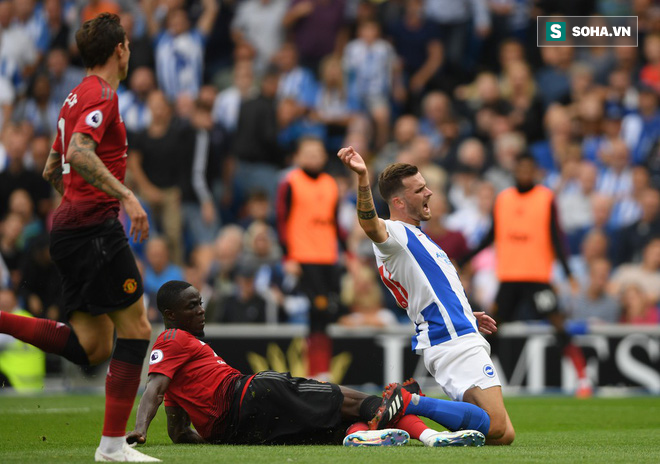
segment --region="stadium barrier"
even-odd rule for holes
[[[429,375],[420,356],[411,351],[410,338],[414,330],[412,325],[397,325],[384,329],[362,328],[350,328],[334,325],[328,329],[333,340],[332,381],[374,391],[385,384],[414,376],[425,390],[432,394],[443,394]],[[660,326],[612,325],[600,324],[581,328],[582,334],[574,336],[574,342],[583,349],[587,362],[587,373],[600,392],[625,393],[641,391],[660,395]],[[505,394],[538,394],[552,392],[572,393],[576,387],[576,376],[571,362],[562,357],[551,328],[544,324],[511,323],[500,325],[497,354],[493,353],[493,362],[504,384]],[[231,365],[245,373],[268,369],[291,372],[297,376],[305,376],[304,342],[308,328],[300,325],[233,325],[207,324],[204,340]],[[79,367],[66,362],[60,380],[50,382],[51,387],[72,390],[88,388],[103,388],[106,366],[99,366],[90,374],[83,375]],[[156,324],[153,328],[152,343],[164,328]],[[144,365],[142,387],[145,383],[148,365]]]

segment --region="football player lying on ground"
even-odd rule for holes
[[[264,371],[251,376],[244,375],[231,367],[206,344],[197,338],[204,336],[205,316],[199,291],[187,282],[169,281],[160,288],[157,297],[157,305],[162,314],[166,329],[157,339],[151,353],[147,386],[138,408],[135,430],[126,435],[129,443],[145,443],[149,426],[161,402],[165,401],[168,433],[174,443],[273,444],[341,443],[342,437],[346,446],[406,444],[410,435],[428,446],[478,446],[483,445],[490,421],[486,412],[473,404],[469,411],[455,408],[453,402],[422,397],[416,382],[410,381],[401,386],[405,393],[402,404],[394,404],[397,398],[372,396],[334,384],[293,377],[288,373]],[[405,408],[414,403],[419,414],[436,421],[452,432],[438,432],[428,428],[417,416],[405,415]],[[377,417],[379,429],[395,425],[398,429],[368,430],[365,422]],[[351,427],[344,438],[347,425],[362,420]]]

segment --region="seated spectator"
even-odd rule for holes
[[[440,149],[444,142],[443,125],[452,118],[452,110],[451,101],[445,93],[436,91],[432,91],[425,96],[422,102],[422,115],[419,125],[419,132],[424,135],[430,138],[435,149]]]
[[[255,277],[257,270],[257,266],[252,263],[246,262],[241,262],[237,268],[235,281],[236,285],[235,292],[220,299],[214,313],[214,321],[222,323],[265,323],[267,319],[267,301],[256,291],[255,284]]]
[[[153,237],[147,242],[146,251],[146,261],[144,269],[144,292],[148,295],[150,303],[149,316],[151,322],[155,322],[160,321],[159,313],[155,306],[158,289],[166,282],[172,280],[183,280],[184,277],[182,268],[173,263],[170,258],[169,248],[166,239],[159,237]]]
[[[396,119],[393,129],[393,139],[382,148],[374,160],[373,165],[371,169],[376,173],[380,173],[390,164],[394,163],[400,152],[409,149],[413,141],[419,133],[419,121],[414,115],[403,115]]]
[[[408,163],[417,166],[419,171],[423,176],[429,188],[434,192],[446,191],[448,178],[447,171],[434,162],[433,155],[433,148],[428,137],[420,135],[417,135],[412,141],[408,150],[413,158]]]
[[[213,288],[213,295],[212,299],[209,303],[209,319],[214,320],[214,312],[217,306],[218,301],[222,300],[226,296],[234,294],[236,286],[235,281],[235,275],[238,263],[243,251],[243,238],[244,232],[242,228],[236,225],[228,225],[221,228],[214,243],[213,256],[207,275]]]
[[[238,122],[239,112],[242,101],[254,96],[255,91],[254,84],[253,66],[251,60],[240,60],[235,63],[233,67],[233,81],[232,85],[220,91],[217,95],[214,102],[212,113],[214,123],[220,125],[228,136],[235,132]]]
[[[577,177],[576,188],[572,189],[565,189],[557,193],[557,205],[558,215],[562,229],[567,234],[569,249],[571,254],[575,254],[579,253],[580,243],[583,239],[585,231],[589,229],[594,223],[592,203],[592,197],[595,193],[598,171],[595,165],[591,162],[583,161],[577,167]]]
[[[428,236],[445,251],[450,260],[455,261],[459,261],[468,253],[469,249],[465,238],[460,231],[452,230],[448,229],[445,224],[447,218],[448,206],[446,198],[442,191],[438,191],[433,194],[428,203],[428,206],[431,212],[431,219],[423,224],[423,229]]]
[[[579,294],[570,298],[568,305],[569,310],[568,319],[580,321],[610,323],[617,323],[620,319],[621,310],[618,302],[606,292],[611,268],[610,264],[606,259],[600,258],[591,261],[589,265],[589,276],[586,285],[582,287]]]
[[[516,158],[525,151],[526,147],[525,139],[519,132],[507,132],[494,139],[494,154],[496,163],[488,169],[484,174],[484,180],[490,182],[495,187],[496,193],[498,193],[509,187],[514,186],[514,179],[513,172]]]
[[[31,198],[26,190],[22,189],[13,191],[9,199],[9,215],[17,215],[22,222],[22,230],[20,238],[20,246],[24,249],[28,248],[32,239],[41,235],[44,231],[44,227],[42,222],[35,213],[34,209],[34,205]]]
[[[628,149],[623,141],[619,139],[605,147],[601,151],[600,156],[606,167],[605,169],[600,172],[597,185],[598,192],[610,197],[616,202],[629,197],[632,191],[632,172],[630,162]]]
[[[565,108],[560,105],[554,104],[547,109],[543,117],[545,132],[545,139],[531,144],[530,151],[537,161],[539,167],[547,173],[553,172],[557,170],[560,156],[569,144],[572,134],[572,128],[573,118],[569,112]]]
[[[639,286],[645,294],[646,300],[653,304],[657,304],[660,300],[660,237],[651,240],[646,246],[643,251],[642,260],[640,264],[623,264],[617,268],[611,279],[610,294],[615,295],[619,294],[624,287],[629,284],[634,284]]]
[[[18,340],[7,334],[0,334],[0,387],[5,391],[9,387],[20,393],[38,393],[43,390],[46,370],[45,353],[34,346]],[[9,289],[0,289],[0,311],[27,317],[33,317],[30,313],[19,306],[15,293]]]
[[[343,277],[341,297],[343,305],[349,308],[350,314],[341,316],[338,320],[339,325],[349,327],[368,327],[381,328],[390,327],[398,323],[397,319],[393,312],[383,306],[383,294],[375,272],[372,266],[363,264],[357,264],[354,270]]]
[[[470,249],[476,248],[486,234],[490,230],[492,222],[492,214],[495,198],[495,194],[494,187],[489,182],[478,182],[476,189],[475,205],[470,204],[455,211],[448,216],[446,223],[447,228],[451,230],[460,231],[466,239]]]
[[[536,81],[538,85],[544,91],[540,94],[546,107],[553,103],[558,102],[569,94],[570,90],[569,70],[572,63],[572,57],[574,50],[570,47],[541,47],[541,54],[544,65],[536,74]]]
[[[618,265],[627,262],[637,263],[641,261],[642,250],[652,238],[660,236],[660,191],[654,188],[649,187],[641,193],[639,201],[641,212],[641,216],[639,220],[632,224],[620,230],[616,237],[615,258],[615,264]]]
[[[448,198],[452,206],[457,210],[476,206],[476,189],[480,180],[480,175],[485,165],[485,150],[482,142],[475,138],[471,138],[463,141],[460,145],[458,151],[458,162],[453,172],[452,179],[449,187]]]
[[[24,224],[21,215],[17,213],[9,213],[0,224],[0,255],[6,267],[9,274],[9,283],[12,288],[18,288],[21,280],[21,269],[22,263],[25,253],[25,242],[23,239],[23,232]]]
[[[27,310],[36,317],[42,317],[54,320],[62,320],[63,314],[60,313],[61,303],[61,277],[50,256],[49,239],[47,235],[43,234],[33,240],[27,251],[25,260],[21,271],[22,279],[17,291]]]
[[[648,296],[642,287],[634,283],[628,283],[622,289],[621,294],[622,316],[620,322],[626,324],[640,324],[657,325],[660,321],[660,313],[658,307],[649,300]]]

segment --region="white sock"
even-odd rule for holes
[[[102,436],[99,447],[102,452],[109,454],[113,453],[121,449],[125,441],[125,437],[112,437]]]
[[[434,438],[435,436],[438,432],[430,428],[425,430],[420,434],[420,436],[419,440],[426,446],[431,446]]]

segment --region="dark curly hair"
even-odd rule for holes
[[[86,68],[92,68],[105,64],[113,53],[118,44],[124,44],[126,39],[126,35],[125,31],[121,25],[119,16],[115,14],[105,13],[101,13],[96,18],[86,21],[76,33],[76,41],[83,63]]]

